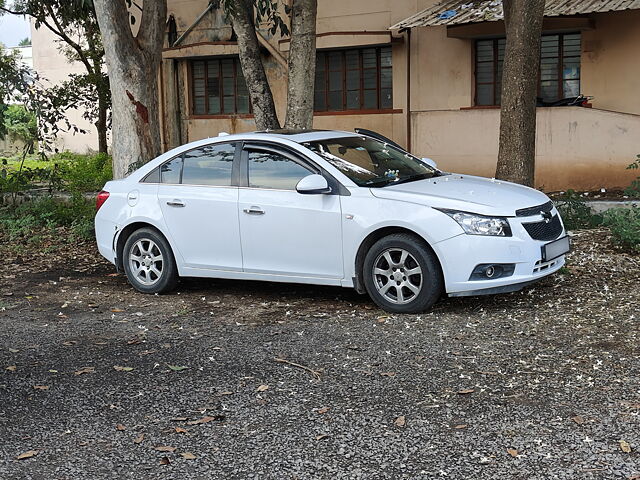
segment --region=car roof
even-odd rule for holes
[[[215,138],[230,140],[238,139],[253,140],[268,140],[275,137],[292,141],[300,144],[312,141],[316,141],[334,138],[354,137],[363,136],[352,132],[332,130],[304,130],[278,129],[276,130],[267,130],[241,134],[226,135],[222,134]]]

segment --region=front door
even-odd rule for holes
[[[238,187],[233,185],[233,168],[236,151],[235,144],[213,144],[191,150],[161,166],[161,183],[158,190],[158,198],[165,222],[176,247],[183,258],[187,267],[207,269],[242,271],[242,261],[238,213]]]
[[[318,172],[314,167],[287,153],[257,148],[246,148],[243,157],[243,167],[242,176],[246,175],[246,187],[239,189],[239,213],[244,272],[249,272],[291,276],[342,279],[343,275],[341,212],[340,196],[331,194],[305,195],[294,190],[298,182],[306,176]]]

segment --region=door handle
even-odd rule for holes
[[[185,203],[179,200],[175,200],[171,201],[168,201],[167,204],[168,206],[181,208],[185,207]]]
[[[244,213],[252,215],[263,215],[266,213],[261,208],[256,206],[252,206],[252,207],[244,209],[243,210]]]

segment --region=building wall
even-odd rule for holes
[[[595,29],[582,31],[581,91],[586,95],[594,96],[592,109],[559,107],[538,109],[536,185],[546,190],[624,188],[636,175],[626,169],[640,151],[640,65],[636,60],[640,43],[640,10],[591,15]],[[474,83],[473,39],[448,38],[446,27],[416,28],[411,38],[412,63],[415,67],[412,73],[412,150],[415,154],[436,159],[444,170],[487,176],[494,176],[497,159],[499,128],[499,109],[473,109]]]
[[[80,63],[70,63],[59,50],[59,43],[56,36],[45,27],[36,29],[32,21],[31,28],[31,34],[33,49],[33,68],[42,78],[44,84],[58,84],[68,79],[70,74],[78,74],[87,72]],[[84,111],[77,109],[68,110],[67,117],[71,123],[79,128],[90,132],[86,134],[74,134],[70,132],[61,132],[58,136],[55,147],[62,151],[67,150],[82,153],[98,148],[97,134],[94,126],[82,117]]]

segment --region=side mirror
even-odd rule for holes
[[[432,159],[428,158],[424,157],[426,158],[422,158],[422,161],[426,163],[428,165],[437,170],[437,163]]]
[[[301,194],[326,194],[331,193],[331,189],[328,184],[327,180],[321,175],[317,174],[313,174],[305,177],[300,180],[296,187],[296,191]]]

